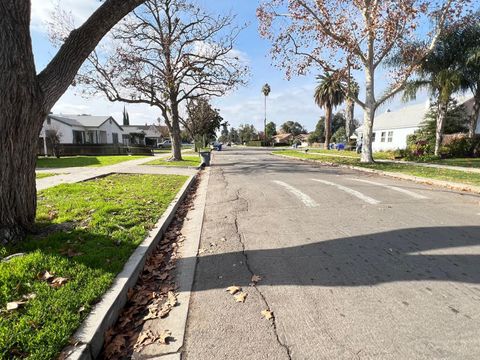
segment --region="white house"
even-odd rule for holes
[[[125,145],[133,145],[138,144],[156,147],[165,139],[165,134],[168,134],[168,129],[165,127],[157,125],[149,125],[124,125],[123,128],[124,132],[123,133],[122,143]]]
[[[381,151],[401,149],[405,149],[407,145],[407,137],[419,129],[424,120],[426,114],[429,109],[429,102],[426,103],[413,105],[405,107],[395,111],[388,110],[375,117],[373,128],[373,141],[372,145],[373,151]],[[473,98],[466,101],[460,101],[457,103],[465,105],[468,114],[470,113],[473,106]],[[361,139],[363,131],[363,125],[356,129],[357,137]],[[480,121],[477,127],[477,133],[480,133]]]
[[[65,144],[119,144],[122,138],[123,128],[117,123],[113,117],[109,116],[72,115],[59,115],[49,114],[43,125],[41,134],[48,134],[49,131],[54,131],[60,136],[60,143]]]

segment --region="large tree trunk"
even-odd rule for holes
[[[55,57],[37,77],[33,56],[30,35],[30,22],[31,0],[0,0],[0,88],[1,92],[0,109],[0,243],[15,243],[34,227],[36,203],[35,167],[39,134],[44,120],[49,111],[71,83],[81,65],[100,40],[116,23],[144,0],[108,0],[78,29],[73,31]]]
[[[325,149],[329,149],[331,134],[332,111],[332,106],[328,105],[325,108],[325,138],[324,147]]]
[[[373,128],[376,106],[374,91],[374,77],[373,70],[366,66],[365,72],[366,96],[364,112],[363,133],[363,142],[362,147],[361,162],[366,163],[373,163],[373,155],[372,144]]]
[[[473,110],[470,116],[469,123],[469,136],[470,138],[474,138],[476,133],[477,123],[478,125],[478,119],[480,115],[480,84],[478,84],[476,91],[474,95],[474,101]]]
[[[0,90],[2,88],[0,114],[0,243],[6,244],[18,241],[33,227],[35,217],[36,201],[35,167],[39,135],[45,114],[42,110],[43,94],[37,82],[29,31],[30,1],[0,1],[0,42],[1,46],[0,57]]]
[[[437,156],[439,156],[442,143],[446,117],[448,108],[448,101],[439,101],[437,117],[436,128],[436,134],[434,154]]]
[[[172,112],[171,124],[172,132],[171,130],[172,152],[172,159],[175,161],[182,161],[181,146],[181,140],[180,119],[178,105],[178,103],[175,96],[175,99],[171,101],[171,114]]]
[[[352,99],[348,98],[347,97],[346,104],[345,112],[346,118],[345,127],[347,138],[347,142],[350,141],[350,137],[351,137],[355,129],[353,129],[354,109],[355,103]]]

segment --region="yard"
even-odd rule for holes
[[[425,167],[408,164],[390,163],[386,163],[364,164],[360,162],[358,157],[354,158],[350,157],[323,156],[292,150],[286,150],[284,151],[275,151],[274,154],[290,156],[303,159],[314,160],[321,162],[355,166],[379,170],[383,171],[399,173],[426,178],[460,183],[477,186],[480,186],[480,176],[477,174],[454,170]]]
[[[0,246],[0,258],[17,253],[26,254],[0,263],[0,307],[2,314],[0,318],[0,358],[55,359],[64,346],[68,344],[71,336],[87,315],[92,307],[110,286],[135,248],[140,244],[168,206],[188,178],[184,176],[164,175],[112,175],[107,177],[82,183],[61,185],[38,193],[37,223],[39,228],[38,234],[32,235],[21,244],[15,247]]]
[[[182,167],[196,167],[200,165],[200,158],[198,155],[194,155],[186,156],[182,155],[183,160],[181,161],[170,161],[166,158],[157,159],[146,163],[143,165],[171,166]]]
[[[480,168],[480,158],[457,158],[453,159],[444,159],[433,161],[432,162],[432,163],[444,165],[457,166],[465,167]]]
[[[36,173],[36,179],[40,179],[49,177],[57,175],[58,174],[50,173]]]
[[[77,156],[56,158],[52,157],[47,158],[43,157],[39,157],[37,160],[37,168],[57,168],[80,167],[98,167],[112,165],[127,161],[144,158],[149,156],[138,156],[118,155],[116,156]]]

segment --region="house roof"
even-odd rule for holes
[[[394,111],[387,111],[375,117],[373,131],[401,129],[406,128],[415,128],[420,127],[421,123],[425,121],[425,116],[429,108],[430,102],[407,106]],[[468,111],[473,105],[473,98],[462,96],[455,97],[459,105],[461,104],[465,105]],[[355,131],[362,132],[363,130],[363,124]]]
[[[296,135],[296,139],[298,139],[304,141],[308,140],[309,134],[301,134],[297,136]]]
[[[126,130],[129,130],[138,131],[138,130],[142,131],[146,131],[150,129],[152,125],[125,125],[122,127]]]
[[[278,134],[273,137],[278,140],[283,140],[288,139],[293,137],[293,135],[288,133],[284,134]]]
[[[124,132],[133,133],[144,133],[151,136],[161,135],[162,131],[168,131],[166,127],[158,125],[152,124],[149,125],[127,125],[122,128],[126,131]]]
[[[107,121],[107,120],[112,119],[116,123],[118,127],[122,127],[110,116],[101,116],[79,115],[65,115],[61,114],[61,115],[52,114],[47,116],[51,118],[64,123],[71,126],[90,127],[99,127]]]
[[[424,120],[424,117],[428,109],[428,104],[423,103],[405,107],[395,111],[387,111],[375,117],[373,131],[409,128],[414,128],[419,127]],[[363,125],[356,130],[361,132],[363,129]]]

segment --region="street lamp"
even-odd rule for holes
[[[269,95],[271,91],[271,87],[270,86],[267,82],[262,88],[262,92],[264,95],[264,108],[265,112],[264,123],[264,138],[266,144],[267,137],[266,130],[267,112],[267,98]]]

